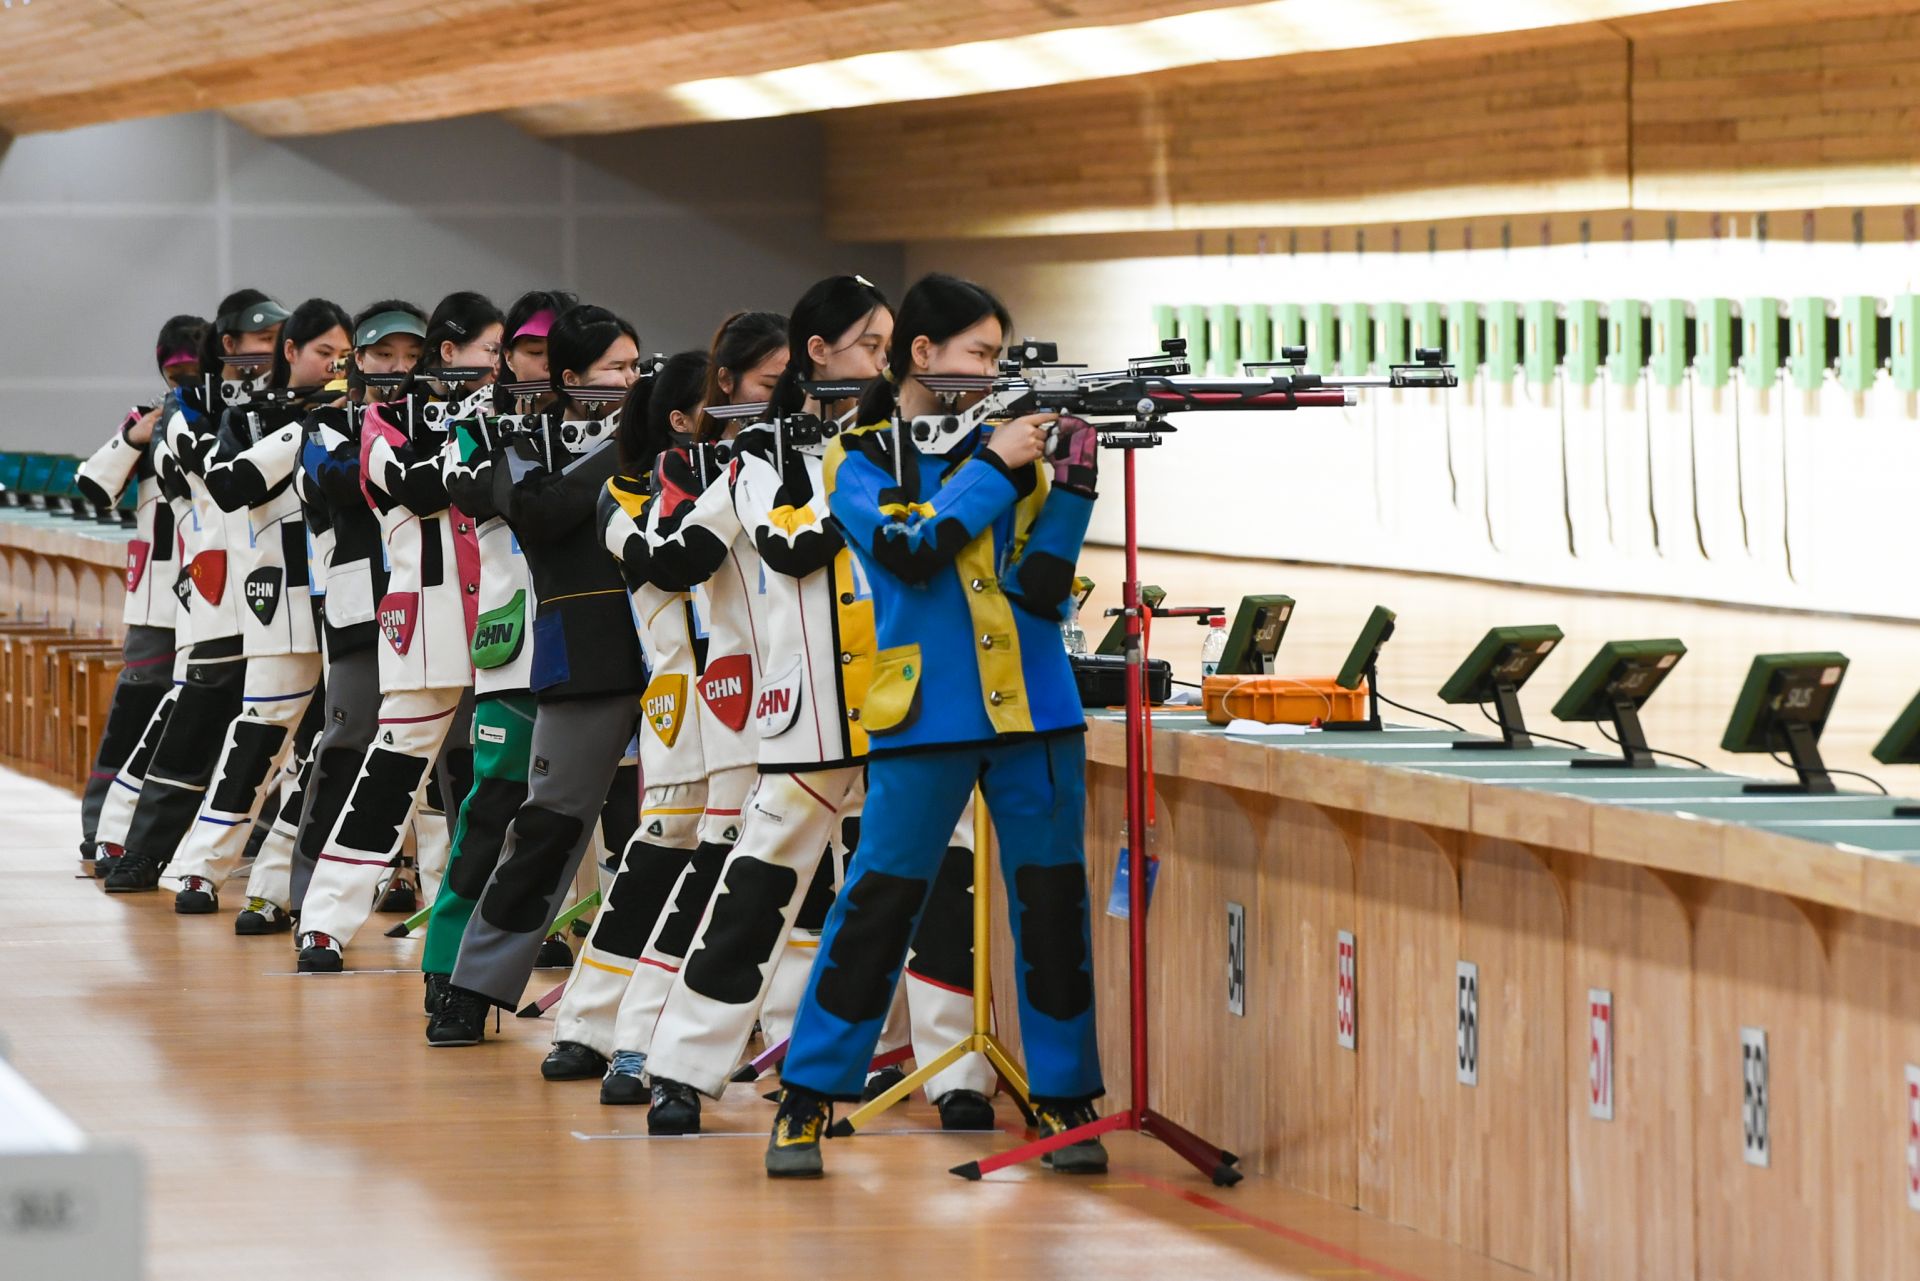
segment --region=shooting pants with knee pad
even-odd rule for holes
[[[843,1101],[859,1099],[869,1063],[929,897],[948,857],[950,839],[976,781],[981,785],[998,840],[1001,870],[1007,889],[1022,1040],[1032,1093],[1038,1101],[1079,1101],[1103,1092],[1096,1039],[1088,890],[1084,856],[1084,741],[1077,733],[1008,742],[962,746],[869,760],[868,800],[846,885],[830,913],[782,1071],[783,1080]]]
[[[726,860],[710,907],[662,1010],[649,1046],[649,1071],[718,1097],[742,1054],[757,1015],[769,1044],[786,1037],[815,959],[820,935],[832,903],[836,860],[858,850],[865,772],[855,768],[761,776],[744,810],[742,838]],[[964,818],[939,865],[931,901],[914,939],[906,994],[915,1056],[927,1062],[971,1033],[971,830]],[[989,1092],[994,1078],[984,1058],[970,1054],[928,1082],[932,1099],[959,1087]]]
[[[175,703],[153,751],[123,843],[127,851],[143,853],[166,863],[187,835],[212,779],[219,754],[212,746],[222,740],[229,725],[239,716],[248,661],[241,654],[239,637],[193,644]]]
[[[476,701],[473,719],[473,786],[461,804],[452,835],[452,847],[447,874],[433,902],[422,960],[423,972],[451,974],[462,936],[479,895],[498,864],[508,828],[527,795],[527,778],[536,705],[532,694],[508,694]]]
[[[638,826],[621,849],[605,901],[576,960],[566,991],[555,1011],[555,1041],[583,1044],[608,1057],[614,1050],[615,1018],[640,955],[696,847],[705,806],[706,782],[701,782],[646,788],[640,803]]]
[[[584,856],[634,731],[639,705],[634,695],[621,695],[540,702],[532,732],[527,795],[508,828],[500,859],[483,888],[461,939],[452,974],[455,986],[483,995],[500,1007],[516,1008],[530,978],[539,949]]]
[[[172,688],[172,676],[175,659],[174,633],[171,628],[131,625],[122,646],[122,669],[117,677],[100,742],[82,795],[82,857],[92,857],[102,810],[117,776],[133,755],[157,708]],[[116,830],[124,835],[124,821]]]
[[[293,753],[295,733],[307,711],[320,676],[321,663],[318,654],[287,654],[247,659],[240,714],[229,724],[210,788],[202,800],[197,818],[169,867],[170,877],[200,876],[211,882],[216,891],[239,866],[257,818]]]
[[[438,762],[443,772],[463,769],[455,755],[467,752],[471,692],[463,686],[391,692],[381,699],[375,734],[334,828],[321,850],[301,908],[300,933],[324,932],[346,946],[371,914],[379,886],[402,852],[405,838],[428,793],[428,776]],[[429,848],[429,837],[416,841],[424,876],[435,857]],[[459,783],[444,778],[440,794],[467,794],[465,777]],[[445,866],[444,844],[436,861]]]
[[[290,910],[300,912],[319,857],[346,803],[375,732],[381,700],[378,684],[377,653],[370,647],[328,659],[323,720],[313,751],[314,762],[306,788],[290,877]]]

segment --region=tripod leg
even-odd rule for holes
[[[564,981],[545,994],[524,1006],[517,1013],[518,1018],[539,1018],[559,1002],[568,985]]]
[[[549,935],[562,933],[587,914],[597,908],[602,903],[602,895],[597,889],[563,911],[555,918],[548,932]]]
[[[1135,1115],[1129,1110],[1125,1110],[993,1156],[951,1168],[949,1172],[970,1181],[977,1181],[986,1174],[1040,1157],[1083,1140],[1126,1129],[1135,1129]]]
[[[1141,1114],[1141,1132],[1162,1142],[1202,1173],[1207,1174],[1217,1186],[1228,1187],[1237,1184],[1244,1176],[1236,1167],[1238,1157],[1213,1146],[1151,1108]]]
[[[928,1063],[922,1065],[886,1091],[834,1123],[828,1134],[833,1137],[845,1137],[851,1134],[908,1096],[971,1051],[973,1047],[971,1037],[950,1047]]]
[[[430,902],[427,906],[421,908],[402,922],[386,931],[386,936],[392,938],[404,938],[409,936],[411,932],[427,922],[431,914],[432,906]]]

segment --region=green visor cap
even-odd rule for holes
[[[290,317],[291,312],[272,300],[264,300],[232,313],[220,327],[222,332],[259,332],[281,324]]]
[[[406,334],[425,339],[425,325],[417,316],[405,311],[394,310],[376,314],[360,324],[355,332],[353,340],[355,348],[365,348],[392,334]]]

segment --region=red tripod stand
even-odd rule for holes
[[[1121,599],[1125,625],[1126,690],[1126,804],[1129,911],[1129,1004],[1131,1099],[1127,1107],[1087,1124],[951,1170],[969,1181],[1093,1137],[1124,1130],[1147,1135],[1167,1145],[1218,1186],[1233,1186],[1243,1178],[1236,1155],[1209,1143],[1152,1108],[1150,1101],[1146,869],[1145,860],[1149,780],[1145,762],[1148,730],[1143,644],[1146,614],[1140,598],[1136,517],[1136,451],[1160,444],[1160,432],[1174,430],[1160,420],[1102,430],[1102,445],[1123,451],[1125,567]],[[1290,403],[1245,408],[1337,407],[1349,403],[1345,390],[1331,389],[1291,392]]]

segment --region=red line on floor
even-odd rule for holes
[[[1138,1181],[1146,1186],[1232,1220],[1260,1230],[1390,1281],[1430,1281],[1425,1278],[1364,1257],[1333,1243],[1236,1208],[1214,1198],[1190,1189],[1184,1189],[1141,1172],[1115,1170],[1116,1174]]]

